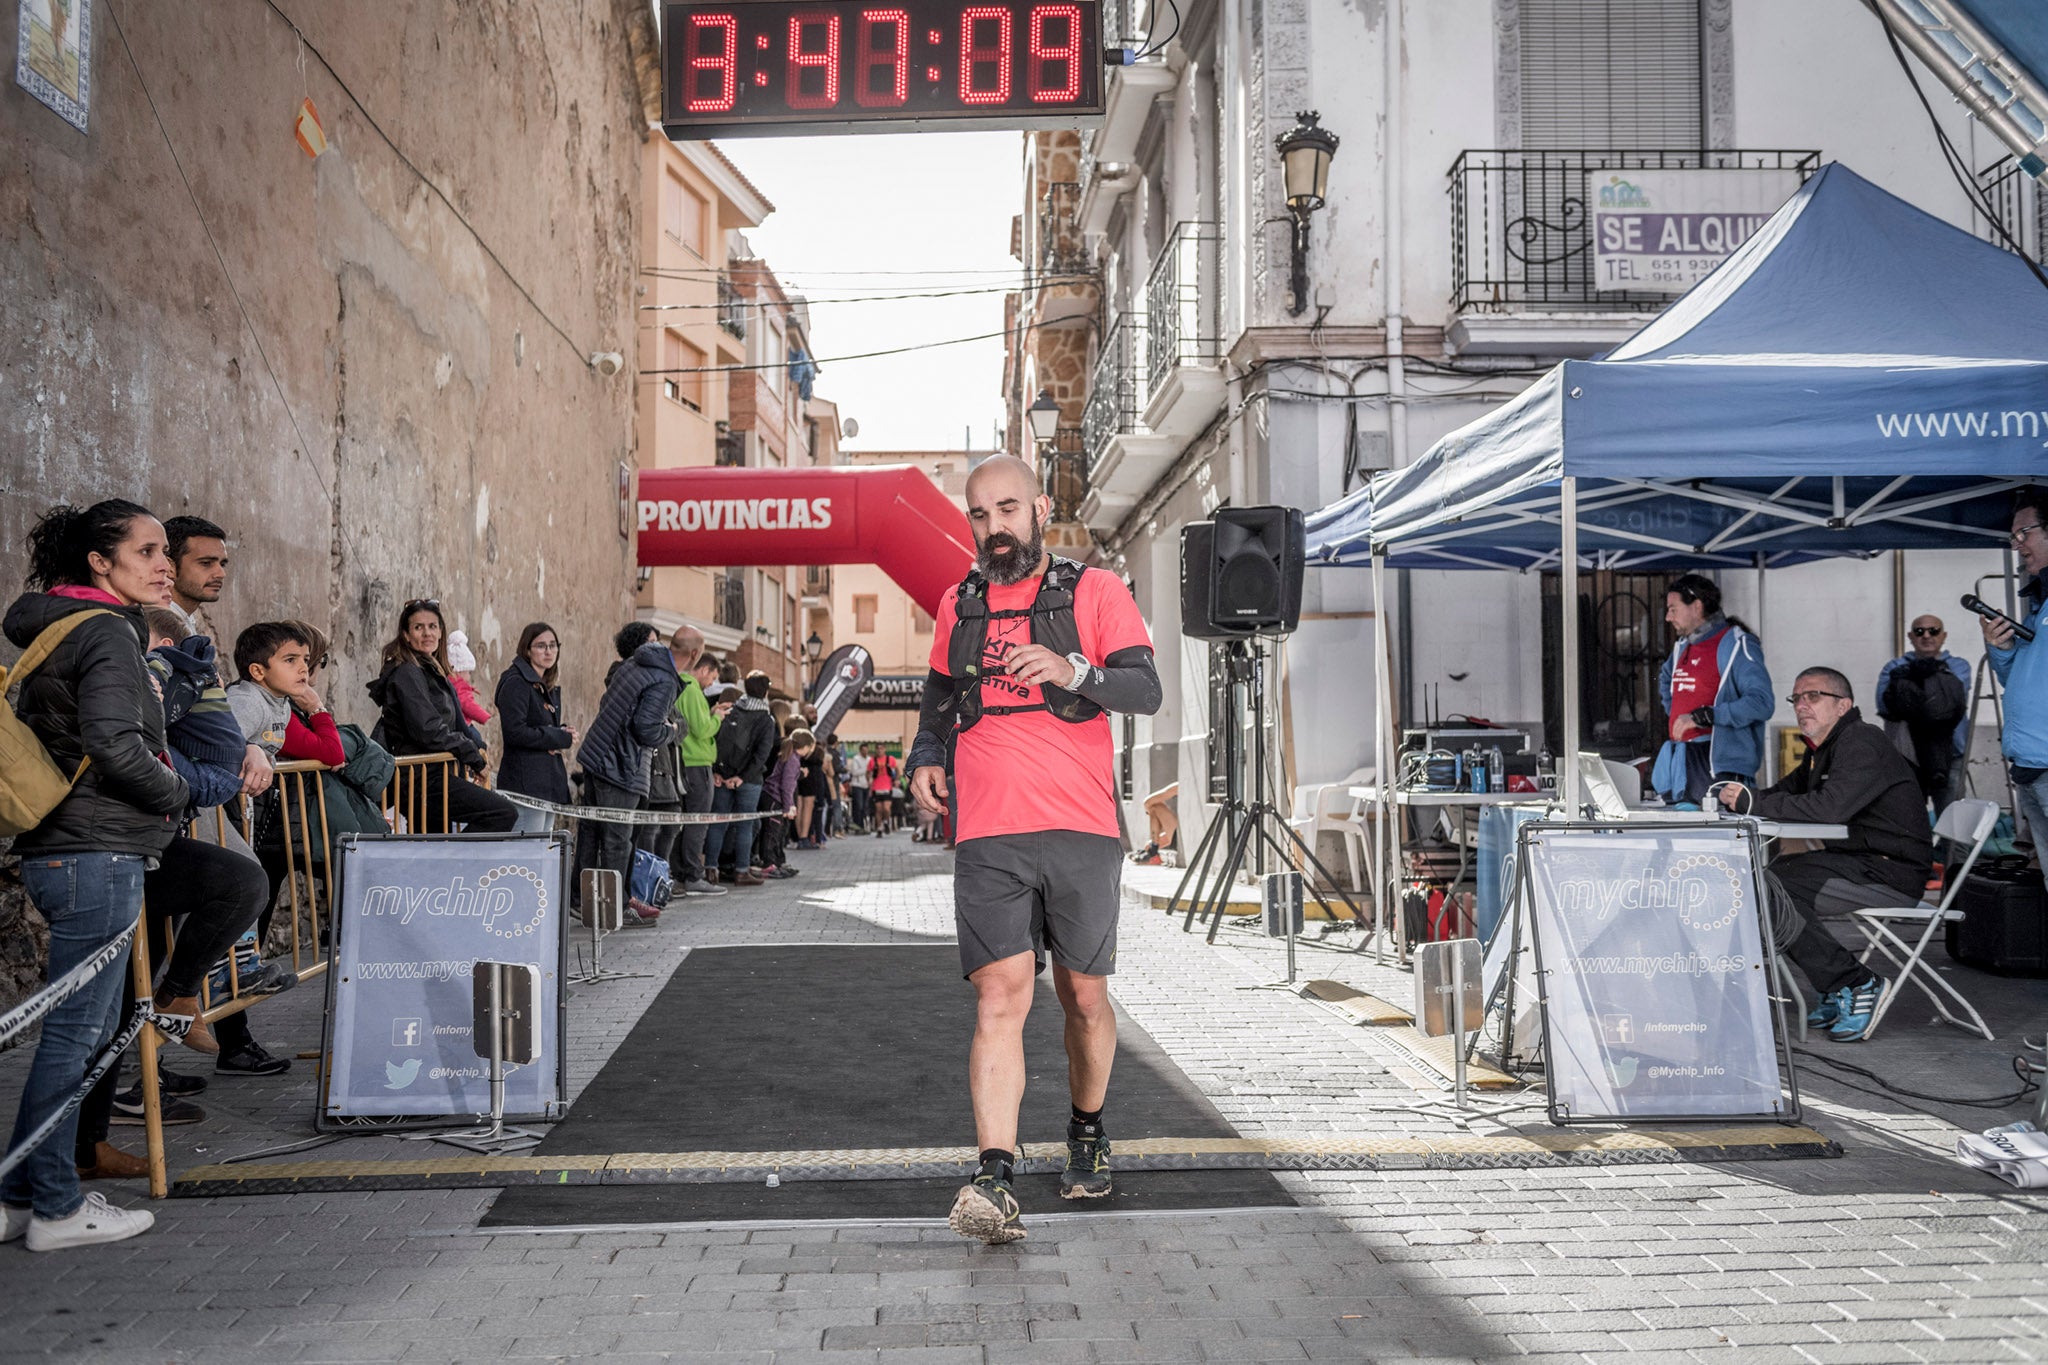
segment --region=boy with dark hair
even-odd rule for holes
[[[262,622],[246,628],[237,638],[233,657],[239,680],[227,688],[227,699],[248,742],[259,744],[274,763],[285,742],[294,699],[304,702],[304,709],[331,734],[335,724],[309,686],[314,647],[301,626],[291,622]]]

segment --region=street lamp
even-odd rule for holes
[[[823,653],[824,643],[818,633],[814,630],[809,635],[804,644],[805,652],[809,663],[816,664]]]
[[[1034,441],[1041,449],[1054,441],[1061,417],[1060,406],[1047,388],[1042,390],[1025,413]]]
[[[1298,112],[1296,125],[1275,140],[1282,163],[1286,204],[1293,221],[1290,263],[1291,315],[1298,316],[1306,310],[1308,299],[1307,264],[1310,216],[1326,202],[1329,166],[1340,139],[1319,125],[1319,114],[1314,111]]]

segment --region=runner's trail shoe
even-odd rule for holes
[[[958,1234],[993,1246],[1023,1239],[1026,1233],[1021,1221],[1021,1210],[1008,1181],[999,1172],[985,1169],[972,1182],[960,1188],[948,1219],[949,1227]]]
[[[1061,1194],[1064,1199],[1087,1199],[1105,1197],[1111,1193],[1110,1144],[1100,1123],[1083,1125],[1070,1120],[1067,1130],[1067,1161],[1061,1177]]]

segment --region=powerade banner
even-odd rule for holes
[[[552,1118],[562,1107],[561,1032],[567,835],[528,836],[346,836],[337,843],[338,887],[327,1045],[331,1065],[321,1119],[467,1117],[490,1112],[489,1062],[474,1048],[472,964],[479,959],[536,965],[542,1009],[535,1063],[505,1068],[505,1111],[509,1115]]]
[[[1543,822],[1523,828],[1522,879],[1528,891],[1547,1046],[1546,1079],[1554,1121],[1793,1116],[1797,1096],[1787,1101],[1777,1048],[1752,833],[1744,824],[1631,831]]]
[[[807,699],[819,711],[813,732],[821,736],[835,733],[846,713],[853,705],[873,672],[872,657],[865,648],[857,645],[846,645],[837,649],[824,661]]]

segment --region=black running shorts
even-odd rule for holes
[[[1021,953],[1050,954],[1055,962],[1078,974],[1113,975],[1123,853],[1118,839],[1073,831],[1045,831],[970,839],[957,845],[955,865],[956,926],[964,977],[986,965]]]

